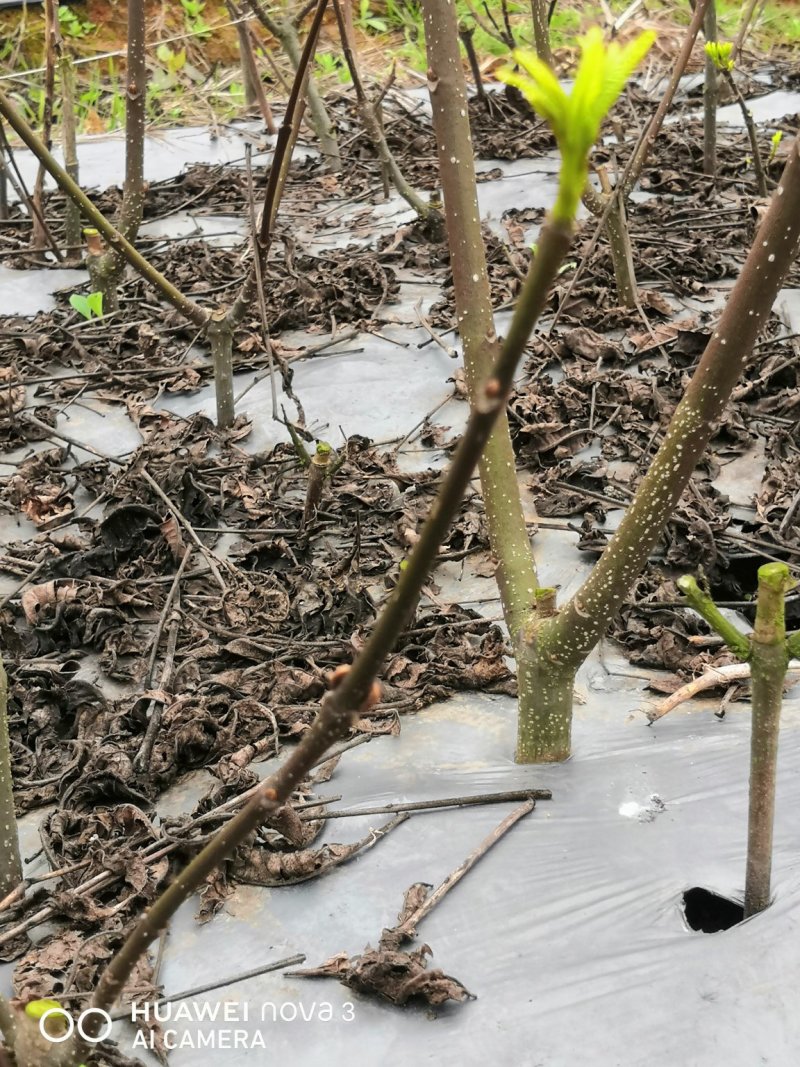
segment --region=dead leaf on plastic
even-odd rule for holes
[[[64,583],[54,580],[26,588],[21,595],[21,605],[26,619],[31,625],[35,625],[40,619],[46,607],[54,609],[59,605],[74,600],[77,595],[77,585],[73,582]]]

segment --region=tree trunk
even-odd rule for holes
[[[477,199],[474,164],[468,116],[466,84],[461,63],[456,15],[448,0],[423,0],[433,117],[439,159],[459,333],[463,346],[465,368],[472,406],[478,403],[499,347],[494,328],[489,282]],[[530,616],[538,584],[521,502],[507,418],[504,411],[499,415],[480,462],[480,475],[492,551],[497,561],[496,576],[510,633],[514,639]]]
[[[636,576],[640,573],[681,496],[742,371],[760,330],[769,316],[776,295],[800,247],[800,141],[795,139],[782,177],[741,272],[696,371],[670,423],[664,439],[620,525],[589,577],[560,613],[524,635],[539,662],[557,664],[559,674],[577,670],[604,631],[610,617],[617,612]],[[547,737],[551,728],[549,703],[537,699],[530,721],[520,726],[527,736]]]
[[[52,144],[53,107],[55,91],[56,39],[59,25],[56,0],[45,0],[45,62],[42,131],[42,141],[49,150]],[[43,201],[45,168],[40,164],[37,170],[32,196],[32,202],[36,209],[33,215],[33,225],[31,245],[35,251],[43,251],[48,241],[48,236],[44,219],[44,206]]]
[[[547,657],[547,653],[530,636],[530,630],[527,638],[523,636],[517,645],[516,656],[519,699],[519,710],[515,761],[524,764],[563,761],[570,756],[574,680],[576,672],[574,668],[564,667],[557,661]]]
[[[703,170],[705,175],[715,178],[716,172],[717,110],[718,102],[718,72],[712,57],[706,53],[704,68],[704,137]],[[717,42],[716,0],[709,0],[705,13],[703,32],[707,43]]]
[[[777,760],[783,687],[788,661],[786,643],[784,597],[791,584],[786,564],[772,563],[759,568],[757,610],[751,645],[752,712],[748,834],[748,845],[744,912],[747,917],[765,909],[770,900],[773,832]]]
[[[79,165],[77,151],[76,120],[74,103],[75,99],[75,76],[73,63],[69,54],[63,53],[59,62],[61,86],[62,114],[62,141],[66,171],[75,182],[79,184]],[[81,227],[80,208],[67,196],[65,202],[65,241],[68,259],[79,259],[81,242]]]
[[[22,878],[22,867],[19,847],[13,789],[8,726],[8,685],[7,676],[1,659],[0,661],[0,899],[5,897],[20,885]]]
[[[214,367],[214,378],[216,398],[216,424],[219,429],[228,429],[234,422],[233,358],[233,328],[226,310],[222,310],[212,314],[206,329]]]
[[[547,0],[531,0],[532,20],[536,52],[539,59],[552,68],[555,63],[550,44]]]
[[[339,28],[343,52],[353,84],[360,116],[366,132],[377,154],[385,173],[398,193],[416,213],[419,219],[430,227],[432,239],[440,240],[442,236],[443,222],[439,213],[412,188],[405,178],[388,144],[382,124],[364,88],[357,64],[351,10],[348,4],[343,5],[337,0],[333,1]]]
[[[312,77],[308,77],[306,85],[306,93],[311,122],[319,142],[320,150],[330,170],[339,173],[343,167],[333,123]],[[271,34],[277,38],[295,71],[299,69],[301,52],[297,27],[289,17],[279,20],[273,19],[260,0],[246,0],[253,13]]]
[[[126,165],[122,204],[118,229],[128,242],[134,243],[142,220],[145,190],[144,177],[145,112],[147,76],[145,41],[145,0],[129,0],[127,8],[126,147]],[[113,247],[92,265],[90,257],[89,267],[92,283],[96,291],[102,291],[104,312],[118,310],[118,286],[124,272],[125,260]]]
[[[635,308],[638,300],[638,292],[624,200],[615,197],[607,216],[606,229],[615,278],[619,303],[626,308]]]
[[[267,131],[270,135],[275,135],[277,131],[272,113],[259,72],[249,23],[243,20],[243,11],[229,0],[228,7],[232,17],[236,22],[243,81],[245,92],[245,100],[248,108],[257,104]]]

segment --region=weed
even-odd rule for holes
[[[203,12],[206,6],[204,0],[181,0],[181,6],[184,12],[185,23],[188,31],[203,40],[211,36],[212,28],[203,16]]]
[[[373,14],[370,7],[370,0],[359,0],[359,8],[358,13],[354,20],[356,25],[365,32],[371,32],[381,34],[387,32],[388,26],[387,20]]]
[[[315,58],[318,76],[323,77],[335,76],[340,84],[349,84],[351,77],[346,65],[339,56],[329,53],[320,53]]]
[[[415,0],[387,0],[386,9],[386,19],[389,29],[393,27],[402,31],[405,40],[403,45],[395,50],[395,55],[400,58],[412,69],[423,72],[427,69],[427,60],[425,51],[423,22],[420,4]]]
[[[92,319],[101,317],[103,313],[103,294],[100,292],[92,292],[87,295],[77,294],[72,294],[68,300],[73,309],[87,321]]]
[[[60,29],[63,36],[74,38],[82,38],[86,36],[97,28],[97,24],[80,18],[71,8],[65,5],[61,5],[58,9],[58,16]]]

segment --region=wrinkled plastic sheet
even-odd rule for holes
[[[800,830],[797,826],[800,699],[790,695],[785,704],[780,756],[773,884],[775,899],[768,911],[726,932],[708,935],[689,930],[680,907],[684,890],[699,885],[735,899],[742,896],[746,843],[749,707],[738,702],[718,721],[711,698],[677,710],[651,728],[636,710],[644,704],[643,678],[606,648],[579,675],[572,760],[560,766],[520,767],[513,763],[516,702],[468,693],[403,720],[399,738],[379,738],[346,754],[324,794],[341,793],[347,808],[546,785],[554,795],[514,827],[421,924],[418,938],[433,948],[432,965],[459,979],[478,999],[429,1014],[362,999],[333,980],[300,980],[274,972],[240,983],[236,976],[301,951],[312,966],[343,950],[354,956],[395,922],[406,887],[419,880],[437,885],[468,856],[514,805],[418,813],[362,857],[318,881],[281,890],[238,886],[220,914],[205,927],[196,925],[197,897],[179,910],[166,943],[162,979],[166,996],[214,982],[217,990],[190,998],[164,1011],[173,1067],[227,1067],[284,1060],[303,1067],[321,1064],[495,1063],[537,1067],[755,1067],[789,1067],[800,1060],[800,1017],[795,1007],[800,973]],[[436,349],[394,353],[372,340],[358,356],[298,365],[303,399],[312,404],[319,384],[319,419],[347,417],[348,430],[379,438],[406,431],[447,392],[454,364]],[[556,531],[542,528],[535,541],[544,584],[559,584],[562,601],[574,592],[587,568],[586,559]],[[158,802],[162,816],[190,811],[210,777],[198,772]],[[322,840],[352,842],[388,821],[389,815],[330,821]],[[69,430],[106,447],[110,422],[73,408]],[[444,595],[462,601],[492,592],[492,583],[454,569],[462,584]],[[368,368],[382,386],[368,412],[351,389]],[[148,1064],[158,1062],[135,1044],[131,1024],[116,1023],[114,1037]],[[21,821],[24,854],[36,852],[39,811]],[[138,433],[114,422],[117,450],[136,447]],[[191,410],[212,405],[210,390],[174,400]],[[266,411],[266,383],[248,395],[247,410]],[[194,1022],[191,1014],[219,1012],[225,1004],[232,1021]],[[270,429],[259,429],[258,447],[268,446]],[[451,404],[445,422],[458,423],[460,413]]]
[[[212,1023],[173,1018],[162,1023],[172,1043],[189,1042],[170,1054],[174,1067],[251,1064],[257,1058],[312,1067],[317,1064],[496,1063],[543,1067],[790,1066],[800,1054],[800,1015],[796,1008],[800,968],[800,836],[796,815],[800,801],[800,699],[786,699],[781,740],[773,880],[774,902],[767,911],[725,932],[704,935],[687,928],[681,894],[696,885],[741,900],[744,883],[750,707],[737,702],[718,720],[713,699],[697,701],[649,727],[641,714],[643,681],[607,673],[610,660],[593,657],[579,679],[587,703],[576,706],[573,759],[563,765],[524,767],[513,764],[515,702],[507,698],[466,694],[405,720],[399,738],[379,738],[345,755],[325,793],[342,793],[346,807],[530,787],[550,787],[554,795],[513,828],[419,926],[419,939],[433,948],[432,965],[459,979],[478,999],[440,1009],[434,1019],[421,1008],[401,1008],[361,998],[332,979],[303,980],[272,973],[188,1000],[183,1013],[226,1002],[232,1015],[249,1013],[248,1022]],[[416,880],[438,885],[513,808],[514,804],[417,814],[361,858],[313,883],[280,890],[240,887],[212,923],[199,929],[195,923],[196,899],[180,910],[167,945],[163,977],[167,994],[226,979],[300,951],[315,965],[342,950],[355,955],[395,922],[405,889]],[[329,821],[325,841],[351,841],[388,820],[388,815]],[[232,1041],[235,1029],[247,1034],[248,1048],[199,1048],[201,1040]],[[117,1034],[126,1045],[134,1031],[124,1022]]]

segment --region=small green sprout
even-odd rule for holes
[[[85,296],[80,294],[72,294],[69,299],[70,306],[76,311],[87,321],[92,319],[101,317],[103,313],[103,296],[102,292],[96,291]]]
[[[175,77],[182,70],[186,63],[186,52],[185,48],[174,51],[166,44],[160,44],[156,51],[157,58],[167,69],[170,76]]]
[[[58,1041],[68,1032],[67,1021],[71,1021],[67,1013],[59,1003],[52,999],[38,999],[28,1003],[24,1009],[25,1015],[39,1024],[39,1028],[43,1035],[49,1035],[51,1039]]]
[[[602,121],[620,94],[630,76],[649,50],[655,38],[653,31],[646,31],[624,46],[615,41],[606,46],[600,27],[592,27],[580,41],[581,57],[571,94],[567,95],[552,70],[531,51],[515,50],[512,57],[525,73],[509,68],[498,71],[498,77],[521,91],[533,107],[550,125],[556,138],[562,159],[558,197],[552,213],[556,220],[570,225],[574,218],[588,177],[588,155],[597,138]]]
[[[776,157],[778,149],[781,143],[783,136],[783,132],[779,130],[772,135],[770,142],[771,147],[768,159],[768,164],[772,163]]]
[[[24,1009],[26,1015],[35,1020],[39,1020],[49,1012],[54,1011],[64,1012],[61,1006],[57,1001],[50,999],[38,999],[28,1003]]]
[[[734,61],[732,57],[732,43],[728,42],[716,42],[710,41],[705,44],[705,52],[711,59],[718,70],[725,72],[729,72],[733,70],[734,66]]]

